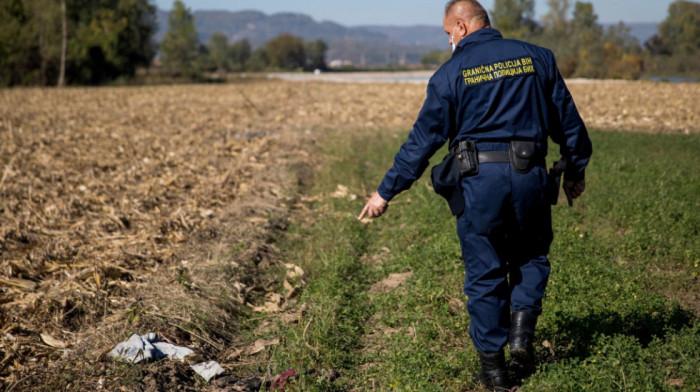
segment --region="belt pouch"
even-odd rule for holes
[[[478,174],[479,170],[478,159],[478,151],[474,141],[470,139],[459,141],[456,153],[459,165],[459,172],[462,177],[464,177]]]
[[[527,173],[534,166],[536,151],[536,143],[533,141],[511,141],[509,151],[511,167],[518,173]]]
[[[456,159],[456,154],[450,153],[444,159],[441,163],[433,167],[431,171],[431,178],[435,192],[446,199],[450,208],[451,213],[456,216],[461,215],[465,208],[465,203],[461,189],[461,179],[458,165],[458,159]]]

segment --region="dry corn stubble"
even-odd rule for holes
[[[700,132],[700,113],[696,103],[700,98],[700,83],[662,83],[643,81],[618,81],[572,80],[567,84],[584,120],[589,128],[645,132],[650,133],[679,133],[688,134]]]
[[[201,345],[211,359],[237,361],[249,342],[239,341],[236,328],[240,313],[252,308],[269,308],[269,292],[277,286],[264,278],[264,270],[279,263],[280,254],[269,241],[265,226],[278,226],[290,206],[296,204],[295,188],[311,170],[288,170],[294,166],[311,167],[319,163],[313,149],[325,129],[409,129],[424,99],[425,87],[406,84],[336,84],[265,82],[241,85],[118,88],[24,89],[0,91],[0,353],[0,379],[11,384],[44,368],[70,368],[63,346],[88,358],[94,358],[131,333],[153,328],[177,344]],[[697,111],[692,109],[700,96],[698,85],[636,82],[571,82],[570,89],[589,127],[647,131],[697,133],[700,129]],[[41,377],[24,382],[40,388]]]
[[[0,297],[2,326],[0,376],[8,384],[30,375],[24,386],[38,388],[52,376],[51,371],[40,374],[36,371],[47,366],[62,370],[70,361],[61,358],[64,345],[84,359],[98,357],[129,333],[157,329],[167,339],[186,345],[200,344],[213,360],[238,356],[236,325],[241,313],[264,304],[266,294],[276,286],[265,280],[263,270],[277,263],[280,255],[269,241],[264,227],[281,225],[296,183],[288,168],[295,165],[314,165],[311,151],[321,128],[407,127],[422,98],[420,91],[396,91],[391,102],[382,86],[303,85],[271,82],[241,85],[120,88],[23,89],[0,91],[0,253]],[[75,387],[86,380],[73,380],[71,386]]]

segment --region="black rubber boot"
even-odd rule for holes
[[[510,349],[510,356],[518,365],[526,367],[535,367],[535,362],[533,344],[533,338],[537,316],[527,311],[517,311],[512,314],[511,323],[511,328],[509,337]]]
[[[504,351],[501,350],[497,352],[478,352],[481,364],[481,371],[478,375],[479,379],[488,389],[496,391],[506,391],[510,389],[510,385],[508,380]]]

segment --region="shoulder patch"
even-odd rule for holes
[[[531,56],[527,56],[499,61],[465,69],[462,70],[462,76],[466,86],[472,86],[492,82],[509,77],[519,77],[535,73],[535,66]]]

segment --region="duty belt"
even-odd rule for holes
[[[478,159],[479,163],[506,163],[510,162],[510,155],[508,151],[478,151]],[[451,153],[456,154],[458,149],[459,148],[455,147],[450,150]]]
[[[479,163],[496,163],[503,162],[505,163],[510,162],[510,155],[508,151],[478,151],[478,159]]]
[[[478,151],[478,164],[487,163],[510,163],[510,155],[509,151]],[[546,166],[546,161],[543,157],[539,156],[534,158],[533,166]],[[451,153],[457,153],[457,148],[455,147],[450,150]]]

